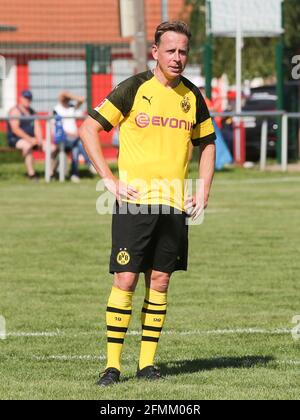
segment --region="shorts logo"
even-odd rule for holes
[[[140,113],[136,116],[135,120],[138,127],[142,128],[146,128],[150,123],[150,118],[148,114],[144,113]]]
[[[185,96],[181,102],[181,106],[182,110],[186,113],[191,109],[191,105],[189,101],[189,97]]]
[[[126,248],[123,249],[125,250],[120,249],[120,251],[117,255],[117,263],[120,265],[127,265],[130,261],[130,257],[129,253],[128,253]]]

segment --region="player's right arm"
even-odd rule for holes
[[[82,124],[79,130],[80,137],[88,155],[99,175],[103,180],[106,188],[115,195],[119,203],[121,204],[121,198],[125,197],[129,199],[134,200],[138,198],[138,192],[134,187],[125,184],[113,175],[103,155],[102,148],[99,139],[99,133],[104,130],[101,124],[93,118],[89,116]]]

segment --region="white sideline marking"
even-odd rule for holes
[[[7,337],[56,337],[64,335],[62,333],[58,331],[59,332],[15,332],[7,333]]]
[[[170,330],[162,331],[162,335],[177,335],[181,336],[192,335],[210,335],[243,334],[287,334],[292,333],[292,329],[276,329],[270,330],[272,329],[250,328],[246,329],[240,328],[235,329],[227,329],[205,330],[200,330],[180,331]],[[140,335],[142,331],[129,331],[126,335]]]
[[[33,354],[32,359],[36,361],[58,361],[62,362],[75,361],[101,361],[106,360],[106,355],[101,355],[97,356],[93,355],[58,355],[40,356],[34,355]],[[271,364],[284,365],[300,366],[300,360],[271,360],[269,363]],[[129,360],[127,361],[133,360],[130,356],[126,356],[121,359],[125,360]]]
[[[227,329],[205,330],[199,330],[177,331],[176,330],[162,331],[162,335],[173,335],[177,336],[196,335],[207,335],[246,334],[291,334],[293,330],[286,328],[269,329],[257,328],[238,328],[234,329]],[[88,335],[98,335],[106,333],[103,329],[98,331],[86,332],[79,332],[75,334],[69,334],[62,331],[50,332],[11,332],[7,334],[7,337],[64,337],[62,336],[74,337]],[[135,336],[141,334],[141,330],[136,331],[132,330],[127,333],[127,335]]]
[[[41,361],[57,360],[62,361],[69,361],[80,360],[80,361],[84,360],[89,361],[93,361],[106,360],[106,356],[102,355],[97,356],[89,355],[59,355],[39,356],[33,355],[32,357],[34,360]]]
[[[279,360],[277,361],[276,362],[276,363],[281,364],[297,365],[300,365],[300,360]]]
[[[292,332],[291,329],[273,329],[273,330],[257,328],[250,328],[246,329],[240,328],[236,328],[238,329],[228,329],[204,330],[200,330],[182,331],[178,334],[183,335],[216,335],[237,334],[287,334]],[[167,330],[164,334],[172,334],[172,331],[168,332]]]
[[[61,355],[54,355],[42,356],[34,355],[33,354],[32,359],[38,361],[49,361],[53,360],[65,362],[63,361],[102,361],[107,359],[106,355],[102,354],[98,356],[92,355],[63,355],[59,354]],[[130,356],[122,356],[122,360],[132,361],[134,359]]]

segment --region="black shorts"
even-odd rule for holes
[[[9,147],[14,148],[16,148],[16,146],[19,140],[21,140],[21,138],[13,137],[11,137],[8,139],[8,143]]]
[[[136,273],[145,272],[149,269],[153,269],[162,272],[171,273],[177,270],[186,270],[188,257],[188,226],[186,223],[186,214],[174,208],[160,205],[154,206],[139,205],[124,203],[121,208],[115,204],[112,222],[112,249],[109,269],[110,273],[121,272],[132,272]]]

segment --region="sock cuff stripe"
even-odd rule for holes
[[[159,340],[159,338],[155,337],[142,336],[142,341],[154,342],[158,342]]]
[[[108,312],[118,313],[123,314],[131,315],[132,314],[132,310],[128,310],[116,308],[110,307],[108,306],[106,310]]]
[[[134,292],[128,291],[123,290],[118,288],[119,287],[112,286],[112,290],[111,291],[112,293],[122,295],[133,296]]]
[[[129,328],[123,327],[119,327],[115,326],[107,325],[107,331],[119,332],[126,333],[128,329]]]
[[[164,306],[168,303],[158,304],[160,303],[154,303],[150,301],[149,302],[146,298],[144,301],[144,303],[149,304],[155,306]]]
[[[160,332],[162,331],[162,327],[156,327],[152,326],[142,325],[142,329],[148,331]]]
[[[122,344],[124,343],[124,339],[117,338],[111,337],[107,337],[107,342],[110,343]]]
[[[142,310],[143,313],[153,314],[162,315],[166,314],[166,310],[151,310],[143,307]]]

